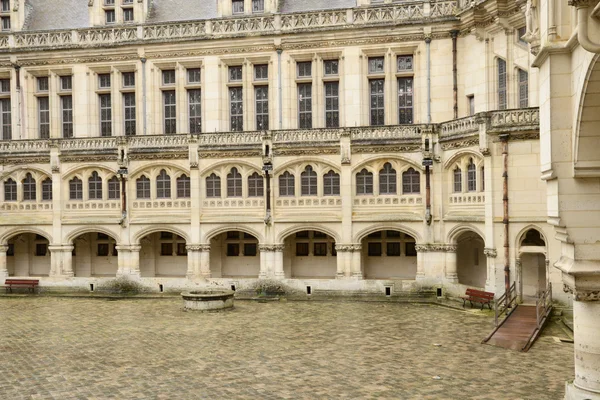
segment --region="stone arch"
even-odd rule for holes
[[[456,244],[458,237],[464,233],[471,232],[475,233],[486,243],[485,235],[476,227],[470,224],[461,224],[456,226],[449,231],[447,235],[447,243],[451,243]]]
[[[140,244],[141,239],[150,234],[163,231],[172,233],[180,236],[186,240],[186,243],[190,243],[190,239],[189,234],[179,228],[174,227],[170,226],[152,226],[143,229],[135,234],[133,238],[133,244]]]
[[[73,244],[74,240],[78,237],[84,234],[91,233],[102,233],[107,235],[112,238],[118,243],[120,243],[120,235],[114,232],[109,229],[103,227],[93,226],[86,226],[84,227],[78,228],[68,234],[64,239],[64,243],[69,244]]]
[[[319,231],[325,233],[333,238],[338,244],[340,241],[340,235],[335,231],[331,229],[321,225],[315,224],[302,224],[300,225],[295,225],[291,227],[284,230],[277,235],[277,243],[282,243],[288,237],[298,232],[309,230],[315,231]]]
[[[548,241],[546,236],[543,232],[543,231],[540,227],[533,224],[530,224],[525,227],[519,231],[520,232],[516,235],[515,244],[515,248],[518,249],[522,246],[522,243],[525,238],[526,235],[529,231],[534,230],[538,232],[541,238],[545,243],[545,248],[547,253],[548,243]]]
[[[393,161],[401,163],[408,165],[418,171],[422,171],[423,167],[413,160],[406,157],[399,155],[383,156],[377,155],[379,156],[373,156],[361,161],[360,163],[353,167],[352,172],[353,176],[364,168],[374,173],[378,173],[381,168],[386,162]],[[397,171],[403,171],[408,168],[404,168],[401,166],[392,164]],[[377,163],[377,166],[373,165]]]
[[[274,172],[274,176],[278,176],[279,174],[283,173],[287,170],[295,174],[296,169],[291,167],[299,165],[304,166],[308,165],[312,165],[317,173],[326,173],[329,169],[333,169],[336,173],[340,173],[340,168],[335,164],[329,160],[323,158],[311,157],[306,157],[308,158],[294,159],[283,164],[277,167],[277,168]],[[305,168],[301,168],[302,171]]]
[[[225,225],[227,226],[221,226],[213,229],[204,234],[204,242],[208,243],[214,238],[221,234],[225,233],[229,231],[238,231],[252,235],[257,239],[258,239],[259,243],[263,243],[264,241],[263,235],[262,235],[255,230],[246,226],[240,225],[235,225],[231,226]]]
[[[33,227],[29,227],[25,228],[19,228],[10,230],[6,232],[0,236],[0,245],[7,245],[8,240],[20,234],[29,233],[37,234],[47,239],[50,244],[53,244],[53,240],[51,235],[45,231],[41,229]]]
[[[48,178],[52,179],[52,175],[46,171],[40,168],[35,167],[23,166],[18,166],[18,167],[3,171],[3,172],[0,176],[0,180],[4,180],[12,176],[15,181],[19,181],[23,179],[27,173],[31,173],[36,181],[41,180]]]
[[[238,159],[233,161],[231,160],[220,161],[210,165],[203,169],[199,174],[202,179],[208,176],[214,172],[217,176],[221,176],[221,169],[226,167],[228,173],[231,168],[243,166],[249,169],[250,173],[257,172],[261,173],[262,167],[254,164],[250,162]]]
[[[171,178],[178,177],[183,173],[190,177],[190,171],[175,163],[167,162],[160,162],[158,163],[147,164],[138,168],[130,173],[129,179],[134,180],[138,178],[142,175],[144,175],[153,181],[163,168],[165,169]]]
[[[354,237],[353,243],[359,243],[370,234],[380,231],[390,230],[399,231],[403,233],[407,234],[413,237],[418,244],[422,241],[422,237],[418,232],[411,228],[409,228],[404,225],[391,223],[391,224],[378,225],[374,225],[364,229],[358,232]]]
[[[117,171],[109,167],[103,165],[97,164],[89,164],[85,165],[77,165],[67,171],[63,174],[63,180],[67,181],[73,178],[73,176],[79,176],[87,179],[90,174],[94,171],[102,171],[104,176],[112,175],[116,175]]]
[[[583,80],[581,83],[581,95],[578,101],[578,105],[577,112],[574,113],[573,130],[573,154],[575,177],[600,177],[600,158],[597,154],[597,150],[600,145],[600,116],[597,112],[597,107],[591,97],[600,97],[600,90],[596,89],[597,83],[600,79],[600,55],[595,55],[590,62],[589,67],[586,74],[582,74]]]
[[[480,152],[474,150],[468,149],[464,149],[459,151],[452,155],[449,159],[444,162],[443,167],[445,171],[452,167],[454,163],[463,158],[472,157],[476,166],[480,167],[483,158]]]

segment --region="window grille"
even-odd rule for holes
[[[232,168],[230,172],[227,176],[227,197],[242,197],[242,175],[238,172],[237,168]]]
[[[309,62],[298,62],[297,65],[297,77],[300,78],[310,78],[312,75],[312,62],[308,61]]]
[[[467,189],[470,193],[476,191],[476,167],[472,159],[471,159],[468,165],[467,170]]]
[[[254,80],[257,81],[263,81],[268,80],[268,65],[264,64],[265,65],[255,65],[254,68]]]
[[[38,92],[48,92],[49,90],[49,78],[47,77],[39,77],[37,78]]]
[[[230,131],[243,131],[243,91],[242,87],[229,87],[230,101]]]
[[[23,200],[26,201],[35,201],[36,199],[36,182],[35,180],[30,173],[28,173],[22,183],[23,185]]]
[[[190,177],[186,175],[183,175],[178,178],[177,179],[177,198],[190,198],[191,196],[191,188],[190,183],[191,185]]]
[[[50,137],[50,121],[49,98],[47,97],[38,97],[38,116],[39,138],[45,139]]]
[[[189,125],[190,133],[202,133],[201,103],[201,89],[190,89],[188,91]]]
[[[382,170],[380,170],[379,175],[379,194],[397,194],[397,174],[395,170],[390,163],[385,163]]]
[[[460,168],[458,167],[457,166],[453,172],[453,179],[454,193],[458,193],[462,192],[462,172]]]
[[[335,196],[340,195],[340,175],[336,173],[332,170],[331,170],[323,176],[324,192],[324,196]]]
[[[374,126],[385,125],[384,97],[384,80],[382,79],[369,80],[370,92],[370,125]]]
[[[518,70],[519,84],[518,90],[519,96],[519,107],[524,108],[528,107],[528,73],[525,71],[520,69]]]
[[[62,131],[63,138],[73,138],[73,107],[72,96],[61,96],[60,100],[61,102]]]
[[[150,179],[145,176],[142,176],[136,180],[136,190],[137,198],[140,199],[150,199],[151,195],[150,190]]]
[[[201,83],[201,69],[199,68],[188,68],[187,71],[187,75],[188,83],[191,84],[196,84]]]
[[[228,70],[229,72],[229,81],[232,82],[241,82],[243,79],[243,73],[242,75],[243,70],[241,66],[230,66]]]
[[[264,0],[252,0],[252,12],[255,13],[260,13],[264,12]]]
[[[99,73],[98,78],[99,89],[109,89],[111,86],[111,75],[109,74],[100,74]]]
[[[11,108],[11,99],[0,99],[0,111],[2,134],[2,140],[11,140],[12,136]]]
[[[13,179],[9,178],[8,180],[4,182],[4,200],[7,201],[17,201],[17,185],[15,181]]]
[[[339,127],[339,82],[324,82],[325,96],[325,112],[326,128],[335,128]]]
[[[101,136],[105,137],[108,136],[112,136],[112,100],[110,94],[99,94],[100,108],[100,120]]]
[[[171,198],[171,181],[170,177],[164,169],[160,171],[160,172],[156,179],[156,198]]]
[[[312,129],[312,83],[303,83],[298,85],[298,111],[299,129]]]
[[[327,76],[337,76],[339,73],[339,60],[327,60],[325,61],[324,62],[324,75]]]
[[[136,97],[135,93],[124,93],[123,96],[125,135],[130,136],[136,135]]]
[[[398,56],[397,59],[397,72],[402,72],[413,71],[413,56],[411,55],[407,55],[403,56]]]
[[[255,89],[255,97],[256,129],[259,130],[269,130],[269,113],[268,90],[268,86],[256,86]]]
[[[403,194],[420,194],[420,173],[413,169],[414,168],[410,168],[402,174],[403,182]]]
[[[287,171],[279,176],[279,196],[295,196],[295,185],[294,176]]]
[[[235,14],[243,14],[244,12],[244,0],[232,0],[232,13]]]
[[[77,177],[74,177],[69,183],[69,199],[72,200],[82,200],[83,198],[83,184],[82,180]]]
[[[250,176],[248,178],[248,197],[260,197],[264,196],[264,182],[263,177],[256,172],[255,172]]]
[[[175,70],[163,70],[162,73],[162,82],[163,86],[170,86],[175,85],[176,81],[176,77]]]
[[[503,110],[507,108],[507,80],[506,61],[502,59],[497,59],[498,88],[498,109]]]
[[[317,174],[309,164],[301,174],[301,196],[317,196]]]
[[[357,195],[373,195],[373,174],[366,169],[362,169],[356,176]]]
[[[411,77],[409,78],[398,78],[398,124],[413,124],[413,78]]]
[[[371,74],[380,74],[384,73],[384,57],[373,57],[368,59],[368,73]]]
[[[102,200],[102,179],[95,170],[88,180],[88,196],[90,200]]]
[[[133,72],[126,72],[122,74],[123,80],[123,87],[126,88],[130,88],[135,87],[135,73]]]
[[[213,173],[206,178],[206,197],[211,198],[221,198],[221,184],[220,177]]]
[[[176,121],[177,117],[176,112],[176,91],[163,91],[164,122],[164,134],[176,134]]]
[[[42,186],[41,184],[42,192],[42,200],[45,201],[49,201],[53,199],[52,182],[51,178],[46,178],[46,179],[42,181]]]
[[[120,183],[119,179],[115,176],[112,177],[112,178],[108,180],[108,199],[111,200],[115,200],[120,199]]]

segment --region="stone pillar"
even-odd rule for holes
[[[363,279],[362,264],[361,266],[362,256],[361,258],[362,252],[362,246],[360,243],[353,245],[352,251],[349,256],[351,263],[350,269],[352,277],[356,279]]]
[[[446,254],[445,258],[446,264],[446,270],[445,277],[448,282],[458,283],[457,264],[457,246],[452,244],[446,246]]]
[[[9,275],[7,267],[7,255],[8,245],[0,245],[0,279],[4,279],[8,277],[9,277]]]
[[[274,277],[277,279],[285,279],[284,269],[284,265],[283,254],[285,246],[284,244],[276,244],[274,247],[274,251],[273,255],[274,261],[273,263],[274,267]]]
[[[259,245],[261,259],[260,266],[260,270],[259,279],[269,278],[282,279],[285,277],[283,266],[283,258],[284,244],[277,244],[273,245]]]
[[[487,276],[485,286],[485,290],[489,292],[496,293],[496,273],[495,260],[497,256],[497,252],[496,249],[488,248],[484,248],[484,255],[486,256]]]
[[[428,251],[428,246],[426,245],[417,244],[415,247],[417,252],[417,265],[416,280],[422,280],[426,277],[425,276],[424,253]]]
[[[55,246],[54,245],[47,247],[51,255],[51,263],[50,276],[74,277],[72,265],[72,252],[75,246],[71,245],[59,245]]]
[[[575,372],[575,380],[567,385],[565,399],[570,400],[600,400],[600,337],[598,325],[600,318],[600,275],[582,275],[574,276],[563,273],[564,290],[573,294]]]
[[[337,266],[336,277],[337,279],[348,278],[351,276],[352,270],[352,257],[353,245],[341,244],[335,244],[336,248],[337,256]]]
[[[206,279],[208,279],[211,277],[210,262],[210,244],[201,244],[200,247],[200,275]]]
[[[141,245],[120,245],[116,247],[118,254],[118,264],[117,277],[126,276],[133,278],[140,278],[140,255]]]
[[[186,245],[188,266],[186,276],[189,279],[194,279],[200,276],[200,267],[201,249],[201,245]]]

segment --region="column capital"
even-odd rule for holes
[[[74,249],[74,245],[70,244],[68,245],[50,245],[48,246],[48,250],[51,252],[72,252]]]
[[[259,247],[259,251],[262,252],[283,252],[286,245],[282,244],[260,244]]]
[[[415,248],[417,252],[447,252],[452,253],[456,252],[457,246],[456,244],[433,243],[425,243],[421,244],[416,244]]]
[[[484,251],[484,255],[489,258],[495,258],[497,257],[497,253],[496,249],[492,248],[485,248]]]
[[[186,250],[188,251],[192,251],[209,252],[210,250],[210,244],[190,244],[186,245]]]
[[[9,248],[9,246],[7,245],[0,245],[0,252],[7,252]]]
[[[141,245],[118,245],[115,247],[117,251],[122,251],[139,252],[141,249]]]
[[[335,248],[337,252],[360,252],[362,249],[362,244],[339,244],[335,243]]]

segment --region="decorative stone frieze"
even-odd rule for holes
[[[191,245],[186,245],[186,250],[189,251],[209,252],[210,250],[210,244],[189,244]]]
[[[337,252],[360,252],[362,249],[362,244],[336,244],[335,247]]]
[[[484,255],[489,258],[495,258],[497,257],[497,253],[496,249],[490,248],[485,248],[484,251]]]
[[[283,252],[286,245],[282,244],[265,244],[263,245],[259,245],[259,248],[260,252]]]
[[[569,293],[573,295],[574,300],[579,301],[600,301],[600,290],[584,290],[575,288],[570,285],[566,283],[563,283],[563,290],[565,293]]]
[[[417,244],[415,247],[417,252],[456,252],[457,245],[453,244],[433,243],[428,243],[424,244]]]

